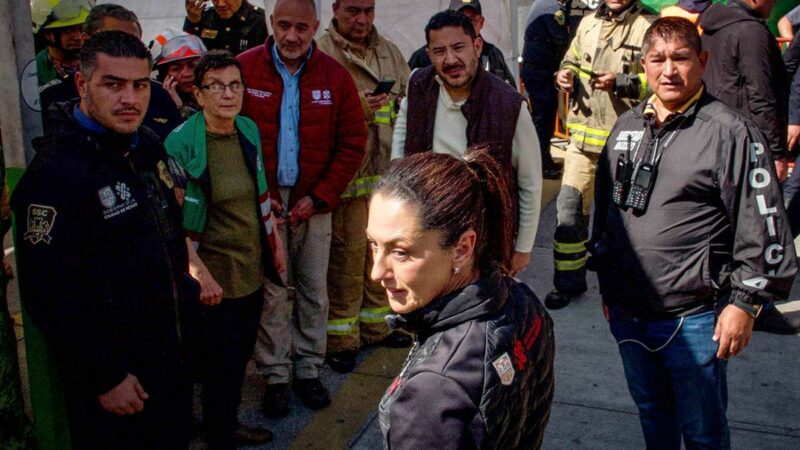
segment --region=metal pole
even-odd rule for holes
[[[12,191],[33,156],[32,138],[42,135],[42,122],[39,102],[38,81],[34,56],[31,13],[29,0],[0,0],[0,56],[0,127],[2,131],[3,151],[7,168],[6,183]],[[62,449],[70,447],[63,393],[54,361],[41,333],[30,321],[24,309],[24,291],[22,307],[25,342],[25,351],[34,420],[34,432],[39,449]]]
[[[519,59],[520,55],[519,42],[519,19],[518,0],[510,0],[510,10],[511,29],[512,37],[511,35],[512,51],[512,63],[510,66],[512,72],[514,76],[518,81],[519,85]]]

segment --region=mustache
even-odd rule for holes
[[[114,115],[134,113],[138,115],[141,114],[141,109],[140,109],[136,107],[124,107],[126,108],[121,108],[113,110],[112,113]]]
[[[452,69],[463,69],[466,67],[462,64],[452,64],[450,65],[444,65],[442,69],[444,72],[448,71]]]

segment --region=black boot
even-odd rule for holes
[[[289,387],[287,383],[280,383],[267,385],[262,403],[262,408],[264,413],[268,418],[277,419],[285,417],[289,412]]]
[[[569,294],[565,292],[561,292],[554,288],[545,298],[545,305],[548,309],[555,310],[563,308],[567,306],[576,295]]]
[[[358,350],[345,350],[338,352],[328,352],[325,359],[327,363],[331,368],[333,370],[339,373],[349,373],[354,370],[356,363],[356,359],[358,354]]]

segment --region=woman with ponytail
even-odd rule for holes
[[[515,211],[501,167],[484,147],[468,151],[463,161],[448,155],[426,152],[395,161],[372,197],[367,232],[375,260],[371,276],[385,288],[394,314],[388,318],[395,326],[415,334],[415,343],[401,372],[384,395],[379,406],[380,423],[388,449],[539,449],[553,396],[553,367],[554,345],[552,321],[529,287],[508,275],[513,252]]]

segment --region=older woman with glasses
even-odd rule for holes
[[[197,338],[203,408],[209,449],[234,449],[236,444],[261,443],[271,440],[271,432],[237,425],[237,413],[246,366],[255,343],[263,301],[264,275],[278,283],[286,261],[277,244],[278,234],[273,232],[274,225],[257,127],[251,120],[238,115],[242,106],[244,85],[239,64],[231,53],[212,50],[202,57],[195,70],[195,95],[202,111],[192,116],[169,136],[165,142],[183,210],[183,224],[192,246],[190,269],[201,285],[202,311]]]
[[[501,169],[486,149],[466,153],[466,162],[445,154],[423,153],[395,161],[375,192],[370,205],[367,232],[375,259],[371,277],[385,287],[394,316],[388,316],[396,325],[415,334],[415,343],[401,372],[388,389],[379,406],[380,423],[388,449],[539,449],[553,396],[553,371],[554,341],[552,320],[529,287],[508,275],[512,256],[515,225],[513,207]]]

